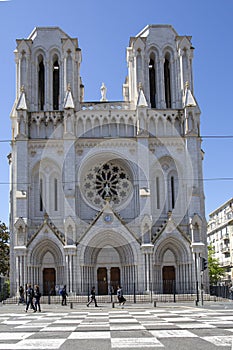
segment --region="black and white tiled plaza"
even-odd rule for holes
[[[105,350],[112,349],[153,349],[157,348],[172,349],[213,349],[217,348],[232,349],[233,333],[233,308],[208,309],[190,306],[167,306],[138,308],[133,306],[127,306],[123,309],[118,306],[113,309],[105,306],[97,308],[91,307],[87,308],[77,306],[72,310],[68,307],[57,307],[53,309],[42,305],[43,309],[41,313],[25,312],[23,306],[5,306],[0,307],[0,349],[22,349],[53,349],[68,350],[97,349]]]

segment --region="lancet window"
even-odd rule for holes
[[[39,110],[44,110],[44,105],[45,87],[45,71],[44,66],[43,57],[41,54],[38,59],[38,102]]]
[[[59,108],[59,73],[60,70],[57,56],[54,57],[53,70],[53,108],[54,110],[58,110]]]

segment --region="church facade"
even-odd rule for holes
[[[203,155],[200,133],[200,110],[194,95],[192,63],[193,49],[190,36],[179,36],[171,25],[148,25],[138,34],[130,39],[127,55],[128,75],[123,85],[123,101],[108,101],[105,84],[101,86],[101,101],[85,102],[80,70],[82,58],[77,38],[72,38],[57,27],[36,27],[27,39],[18,39],[15,52],[16,70],[16,99],[11,113],[12,129],[12,151],[10,159],[11,190],[10,195],[11,267],[11,294],[16,294],[20,285],[28,283],[39,284],[43,294],[54,293],[65,283],[70,294],[87,294],[90,286],[96,286],[97,294],[107,294],[119,284],[123,285],[125,293],[134,291],[168,293],[175,284],[177,290],[189,292],[200,274],[200,256],[206,256],[206,228],[202,168]]]

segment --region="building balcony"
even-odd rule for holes
[[[231,260],[227,259],[228,260],[222,261],[218,264],[222,267],[226,267],[225,268],[233,266],[232,265]]]
[[[229,233],[228,235],[227,233],[223,235],[222,239],[225,241],[229,241],[230,237],[229,238]]]
[[[222,246],[221,251],[223,254],[227,254],[230,253],[230,247],[226,246],[227,247],[223,247]]]

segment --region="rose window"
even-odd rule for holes
[[[106,199],[110,199],[111,203],[113,203],[117,206],[119,206],[128,200],[132,191],[132,186],[129,175],[125,169],[121,165],[117,165],[111,162],[106,162],[108,163],[96,165],[89,169],[84,178],[82,189],[85,196],[88,202],[92,204],[96,207],[100,207],[105,203]]]

